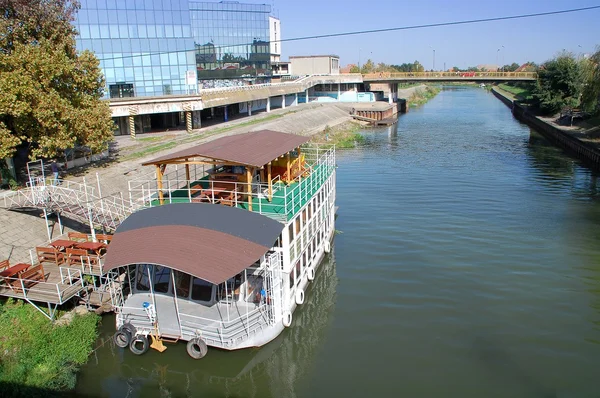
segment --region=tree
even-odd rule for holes
[[[361,73],[365,74],[372,73],[374,70],[375,66],[374,62],[370,59],[368,59],[366,63],[361,67]]]
[[[80,5],[76,0],[0,0],[0,89],[0,158],[12,156],[17,146],[24,144],[28,145],[30,158],[57,156],[63,149],[81,145],[89,146],[94,152],[105,149],[108,141],[112,140],[114,127],[108,103],[101,101],[105,82],[96,57],[88,51],[77,53],[75,46],[76,31],[71,23]]]
[[[596,112],[600,111],[600,48],[591,57],[583,59],[581,62],[581,73],[583,86],[582,89],[581,102],[584,109],[591,112]]]
[[[513,62],[512,64],[508,64],[501,67],[501,70],[505,72],[513,72],[517,70],[520,66],[519,64]]]
[[[533,97],[537,101],[540,111],[544,114],[550,114],[558,111],[565,107],[574,107],[578,105],[579,101],[579,95],[581,91],[581,85],[579,65],[572,54],[567,52],[563,52],[553,59],[546,62],[539,68],[537,84],[534,90]]]
[[[350,70],[350,73],[360,73],[360,70],[358,66],[354,65],[353,65]]]

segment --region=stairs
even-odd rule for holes
[[[30,208],[44,209],[49,212],[58,212],[66,215],[80,222],[100,227],[107,231],[114,231],[123,220],[139,207],[124,199],[122,194],[99,197],[94,187],[87,184],[68,181],[64,181],[59,185],[48,185],[45,180],[35,180],[28,184],[27,188],[22,189],[11,195],[4,196],[4,207],[9,210],[32,209]]]

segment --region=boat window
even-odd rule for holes
[[[146,264],[140,264],[137,266],[136,281],[136,291],[149,291],[150,289],[149,275],[152,271],[153,266]]]
[[[240,285],[242,284],[243,274],[237,274],[234,278],[230,278],[227,282],[226,281],[227,285],[225,289],[225,283],[220,284],[218,287],[218,299],[221,300],[226,299],[231,296],[235,302],[239,299],[240,291]]]
[[[191,275],[178,271],[173,270],[174,274],[176,293],[177,297],[185,298],[189,297],[190,289]]]
[[[248,275],[247,287],[246,292],[246,302],[260,303],[261,295],[261,291],[263,287],[263,280],[262,276]]]
[[[158,293],[167,293],[169,290],[170,273],[171,269],[166,267],[155,265],[154,287],[154,291]]]
[[[212,289],[213,285],[210,283],[201,279],[194,277],[192,284],[192,294],[191,296],[192,300],[208,302],[212,300]]]

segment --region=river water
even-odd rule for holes
[[[232,352],[210,350],[206,358],[195,362],[186,355],[184,344],[171,345],[163,354],[151,350],[140,358],[107,342],[97,350],[79,376],[76,393],[93,396],[128,397],[333,397],[397,396],[408,397],[599,397],[600,381],[600,196],[594,175],[513,118],[509,109],[485,90],[474,88],[448,88],[420,109],[412,109],[390,128],[364,131],[368,140],[360,148],[338,152],[337,196],[338,212],[334,249],[321,268],[303,306],[294,314],[294,323],[278,339],[263,348]],[[114,332],[114,317],[104,317],[100,344]]]

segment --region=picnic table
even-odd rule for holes
[[[100,256],[100,251],[106,248],[108,246],[104,243],[100,242],[81,242],[83,243],[79,243],[75,246],[80,249],[84,249],[88,251],[93,252],[98,256]]]
[[[201,202],[205,199],[209,202],[214,203],[219,201],[219,195],[223,192],[227,190],[227,187],[223,186],[216,186],[203,189],[200,190],[200,195],[192,201],[197,201]]]
[[[50,245],[60,251],[63,251],[68,248],[72,248],[82,242],[80,242],[69,240],[61,239],[59,239],[55,241],[50,243]]]
[[[18,263],[0,272],[0,276],[4,281],[4,278],[12,278],[15,276],[17,276],[26,270],[32,265],[28,263]]]

